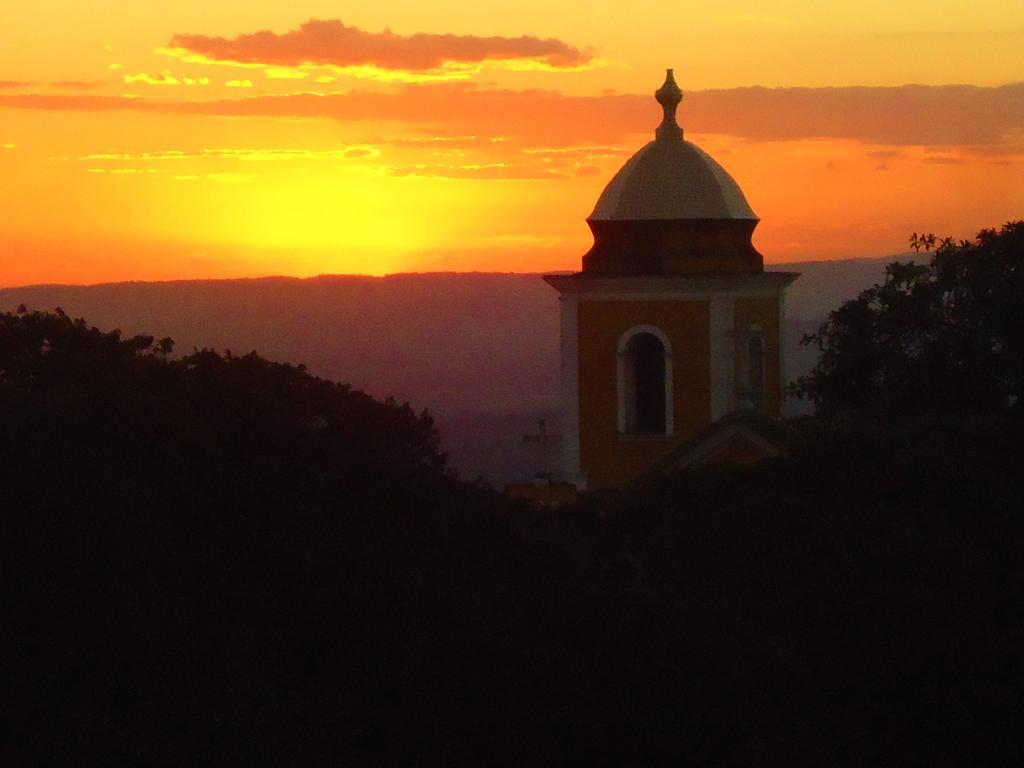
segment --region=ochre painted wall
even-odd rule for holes
[[[581,466],[591,488],[620,487],[648,470],[655,461],[710,423],[710,336],[708,303],[699,301],[581,301],[578,308],[580,447]],[[671,438],[619,436],[617,426],[617,351],[619,340],[626,331],[638,325],[652,325],[663,331],[670,340],[673,354],[673,406],[674,434]]]
[[[773,297],[738,298],[735,303],[734,325],[736,385],[738,391],[745,386],[744,374],[746,367],[747,342],[750,336],[752,326],[758,325],[764,342],[764,372],[765,378],[764,401],[764,412],[770,416],[777,417],[781,414],[780,355],[780,299]]]

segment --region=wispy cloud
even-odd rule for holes
[[[541,181],[568,178],[569,174],[559,170],[532,165],[500,162],[501,163],[481,163],[447,164],[443,163],[397,166],[387,169],[391,175],[399,177],[414,177],[460,179],[514,180],[523,181]]]
[[[91,172],[114,172],[137,173],[146,168],[149,173],[167,174],[178,180],[217,179],[214,170],[236,175],[239,167],[225,164],[235,162],[246,166],[246,171],[256,172],[256,166],[287,161],[306,162],[331,162],[336,170],[345,166],[370,168],[375,172],[401,178],[429,178],[540,181],[591,176],[601,169],[589,163],[596,159],[619,159],[627,151],[606,147],[553,148],[545,147],[524,147],[504,141],[470,141],[457,148],[440,141],[411,142],[382,140],[381,145],[357,144],[325,149],[287,148],[208,148],[197,150],[166,149],[141,152],[96,152],[75,157],[50,157],[54,161],[76,161],[86,164]],[[410,162],[399,153],[409,146],[423,148],[430,159]],[[182,171],[182,161],[188,161],[187,170]],[[207,162],[212,165],[196,166],[196,162]]]
[[[608,146],[573,146],[569,147],[531,147],[523,150],[525,154],[539,156],[543,158],[576,158],[588,160],[594,160],[629,156],[633,154],[636,148],[631,148]]]
[[[569,242],[569,238],[562,236],[549,236],[526,233],[507,233],[494,236],[481,238],[482,243],[516,247],[539,247],[550,248]]]
[[[137,168],[133,167],[125,168],[114,168],[92,167],[87,169],[89,173],[98,174],[130,175],[151,174],[155,174],[158,172],[154,169],[148,168]]]
[[[103,80],[65,80],[32,82],[34,81],[18,81],[0,80],[0,90],[23,90],[31,88],[52,88],[65,90],[82,91],[94,90],[106,84]]]
[[[137,84],[174,86],[181,85],[190,86],[199,85],[201,86],[210,84],[210,80],[207,76],[195,78],[185,76],[181,77],[177,77],[168,72],[154,74],[142,73],[133,75],[128,73],[123,77],[123,82],[128,85]]]
[[[557,39],[524,35],[516,37],[421,33],[403,36],[388,29],[378,32],[370,32],[337,20],[312,20],[304,23],[297,29],[282,33],[266,30],[230,38],[193,34],[176,34],[161,52],[190,61],[263,68],[270,77],[300,76],[303,67],[329,67],[351,75],[372,77],[376,79],[401,79],[401,73],[453,75],[484,64],[495,64],[518,68],[578,69],[596,61],[594,54]]]
[[[163,150],[147,152],[113,152],[95,153],[81,156],[77,160],[93,162],[99,161],[114,162],[159,162],[204,159],[231,159],[245,161],[320,160],[330,160],[375,157],[381,153],[377,147],[362,145],[350,145],[344,147],[324,150],[273,148],[209,148],[196,151],[172,150]]]
[[[699,129],[765,140],[799,138],[853,138],[872,143],[898,145],[1003,144],[1009,135],[1024,128],[1024,82],[997,87],[982,87],[966,85],[927,86],[811,88],[743,88],[695,92],[686,107],[685,120]]]
[[[867,157],[878,159],[898,159],[906,157],[906,151],[902,149],[895,149],[887,148],[885,149],[879,149],[870,151],[866,153]]]
[[[102,111],[126,110],[240,117],[290,118],[324,118],[347,122],[398,122],[426,135],[421,141],[489,141],[500,136],[533,147],[614,146],[629,135],[652,133],[660,113],[648,95],[569,96],[550,90],[513,91],[454,85],[419,85],[392,92],[355,91],[331,94],[307,93],[198,101],[133,99],[95,95],[0,94],[0,107],[28,109]],[[1021,145],[1024,138],[1024,83],[997,87],[957,86],[925,86],[829,88],[745,88],[687,93],[680,118],[688,134],[720,134],[760,141],[847,138],[882,146],[988,147],[995,153]]]
[[[961,164],[965,162],[963,157],[957,155],[945,154],[936,154],[923,157],[923,162],[927,164],[948,165]]]
[[[105,81],[93,80],[63,80],[51,82],[51,85],[56,88],[79,91],[87,91],[96,89],[105,85]]]

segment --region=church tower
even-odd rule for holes
[[[750,241],[758,220],[737,183],[713,158],[685,139],[675,116],[683,95],[670,71],[655,96],[665,112],[654,139],[630,158],[606,186],[588,220],[595,241],[577,274],[544,277],[560,293],[564,475],[579,488],[618,488],[698,440],[737,411],[779,418],[785,378],[781,354],[785,288],[797,278],[796,273],[764,272],[762,257]]]

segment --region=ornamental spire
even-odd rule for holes
[[[676,122],[676,110],[683,97],[683,93],[674,80],[673,69],[668,68],[665,81],[655,93],[655,97],[664,109],[664,115],[662,123],[656,130],[656,139],[661,140],[683,140],[683,130]]]

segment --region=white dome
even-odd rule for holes
[[[656,131],[656,140],[647,144],[628,161],[611,180],[601,195],[589,220],[594,221],[704,220],[757,220],[738,185],[722,166],[701,149],[683,139],[683,131],[676,122],[676,110],[684,95],[674,80],[673,70],[668,69],[664,83],[654,96],[664,109],[663,121]]]
[[[590,219],[613,221],[708,219],[757,219],[739,186],[720,164],[697,146],[680,138],[660,138],[645,145],[613,177],[599,198]]]

